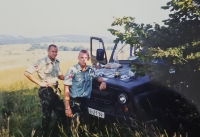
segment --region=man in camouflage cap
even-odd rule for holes
[[[64,104],[60,97],[59,98],[60,90],[58,87],[58,79],[63,80],[64,80],[64,76],[60,69],[59,62],[58,58],[57,60],[56,58],[58,50],[57,46],[52,44],[51,46],[50,44],[47,51],[49,55],[39,60],[32,66],[27,69],[24,74],[27,78],[36,84],[40,86],[38,93],[39,95],[42,108],[42,123],[43,137],[48,136],[49,127],[51,120],[51,116],[52,110],[54,111],[56,116],[57,120],[56,119],[57,124],[63,124],[64,119],[65,117]],[[36,79],[32,74],[36,71],[38,75],[40,80]]]

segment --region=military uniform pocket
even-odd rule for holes
[[[52,69],[45,69],[44,73],[48,73],[46,74],[51,73],[52,73]]]

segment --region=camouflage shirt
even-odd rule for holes
[[[58,76],[62,75],[62,71],[61,73],[59,65],[59,60],[57,59],[54,60],[54,62],[51,61],[48,56],[45,57],[39,60],[33,65],[29,67],[26,71],[32,74],[32,73],[37,72],[38,75],[41,81],[46,81],[54,85],[58,79]]]
[[[64,81],[64,85],[66,85],[70,86],[70,96],[74,98],[79,97],[83,97],[90,98],[92,87],[92,81],[93,79],[97,79],[97,75],[96,77],[95,72],[91,67],[92,66],[87,65],[86,67],[86,71],[83,72],[79,64],[77,64],[70,68],[69,68],[65,75]]]

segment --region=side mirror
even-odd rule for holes
[[[104,55],[105,53],[104,49],[97,49],[96,52],[96,60],[101,61],[105,60],[104,59]]]

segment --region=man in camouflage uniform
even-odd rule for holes
[[[86,124],[88,127],[89,121],[87,103],[87,99],[90,98],[91,93],[92,89],[92,80],[94,79],[101,83],[99,88],[102,90],[106,89],[106,84],[102,77],[100,77],[96,76],[94,70],[90,67],[92,66],[87,65],[87,61],[90,59],[88,51],[82,49],[79,53],[78,60],[79,60],[78,64],[74,65],[73,67],[69,68],[65,75],[64,84],[64,94],[65,108],[65,112],[66,116],[72,118],[72,125],[70,126],[74,126],[75,130],[75,132],[73,128],[73,132],[77,133],[79,120],[80,118],[80,122],[85,122],[82,124]]]
[[[42,123],[43,137],[48,136],[49,126],[49,125],[51,121],[51,116],[52,110],[53,110],[56,116],[56,127],[58,123],[59,124],[63,124],[62,121],[63,123],[65,117],[64,104],[60,97],[59,98],[60,90],[58,87],[58,79],[63,80],[64,80],[64,76],[60,69],[59,62],[58,58],[57,60],[56,58],[58,50],[57,46],[52,44],[53,45],[49,45],[49,47],[47,51],[49,55],[39,60],[32,66],[27,69],[24,74],[27,78],[36,84],[40,86],[38,93],[39,95],[42,108]],[[38,75],[40,80],[36,79],[32,74],[36,71]]]

